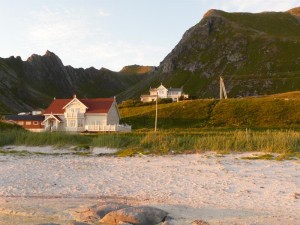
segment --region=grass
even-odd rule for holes
[[[76,146],[78,154],[88,155],[90,147],[103,147],[116,148],[120,150],[116,155],[123,156],[141,155],[152,154],[159,155],[189,153],[198,153],[208,151],[215,151],[221,154],[227,154],[233,152],[242,152],[255,151],[269,153],[276,153],[281,154],[282,159],[287,158],[288,154],[300,155],[300,131],[294,130],[259,130],[255,131],[235,130],[231,130],[221,129],[217,130],[211,129],[212,130],[184,131],[178,132],[174,131],[146,132],[120,133],[114,134],[84,135],[61,133],[32,133],[24,131],[14,130],[0,132],[0,146],[9,145],[16,145],[39,146],[52,145],[61,147],[64,146]]]
[[[14,124],[6,123],[0,121],[0,131],[11,130],[22,130],[24,129],[20,126]],[[0,118],[1,120],[1,116],[0,114]]]
[[[61,132],[51,133],[34,133],[23,130],[17,129],[14,129],[10,130],[0,130],[0,146],[9,145],[16,145],[39,146],[44,146],[51,145],[59,147],[62,146],[70,145],[70,146],[90,143],[91,140],[90,137],[86,137],[79,135],[75,134],[59,133]]]
[[[274,155],[270,154],[262,154],[264,155],[254,156],[246,157],[242,157],[242,159],[251,160],[272,160],[274,159]]]
[[[223,127],[232,128],[300,128],[300,92],[292,92],[284,94],[262,97],[253,97],[223,100],[205,99],[187,101],[169,104],[160,104],[158,107],[158,128],[163,129],[177,128],[181,129]],[[134,129],[153,128],[155,115],[155,105],[148,106],[132,107],[125,107],[120,109],[122,119],[122,123],[126,123],[132,125]]]

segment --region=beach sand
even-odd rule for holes
[[[46,154],[40,155],[36,154],[23,156],[10,154],[0,154],[0,224],[12,225],[19,224],[25,225],[46,222],[54,222],[62,224],[66,224],[73,219],[71,211],[77,208],[90,206],[98,202],[105,201],[121,202],[136,205],[150,205],[166,210],[176,220],[178,225],[190,224],[194,219],[202,219],[212,224],[300,224],[300,197],[296,198],[300,192],[300,160],[275,161],[271,160],[246,160],[241,157],[252,155],[256,153],[220,155],[213,153],[182,155],[128,157],[122,158],[110,156],[96,156],[101,153],[101,149],[96,149],[98,154],[89,156],[67,155],[52,155],[53,151],[59,151],[47,146],[48,149],[40,148]],[[30,151],[31,147],[14,147],[7,148]],[[104,148],[105,154],[114,152]],[[36,148],[34,152],[40,152]]]

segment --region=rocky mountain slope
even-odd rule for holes
[[[218,97],[219,85],[219,75],[223,76],[229,97],[272,94],[291,91],[300,90],[300,7],[284,12],[242,13],[229,13],[218,10],[209,10],[200,22],[185,32],[181,40],[172,51],[163,60],[158,67],[146,67],[135,65],[125,67],[119,72],[113,72],[103,68],[99,70],[94,68],[82,69],[76,69],[70,66],[64,66],[60,59],[53,53],[48,50],[44,56],[33,55],[23,62],[20,57],[11,57],[7,59],[0,59],[0,112],[23,111],[38,107],[45,108],[53,97],[62,98],[71,96],[75,93],[81,97],[108,97],[117,95],[117,99],[122,100],[130,98],[138,98],[142,94],[148,92],[150,86],[154,87],[162,83],[167,87],[183,87],[185,92],[192,96],[207,98],[213,98]]]
[[[9,112],[27,111],[36,108],[46,108],[53,97],[60,98],[69,98],[75,93],[81,97],[111,97],[125,90],[145,78],[145,73],[137,73],[133,71],[125,73],[121,72],[113,72],[104,68],[98,70],[94,68],[82,69],[83,68],[76,69],[70,66],[64,66],[60,58],[48,50],[43,56],[33,55],[24,61],[19,57],[11,57],[7,59],[0,59],[1,64],[0,75],[0,112],[4,113]],[[142,70],[144,67],[137,67],[137,70]]]
[[[224,77],[226,87],[229,93],[229,97],[270,94],[298,90],[300,90],[300,7],[284,12],[242,13],[229,13],[218,10],[211,10],[206,13],[200,22],[185,32],[182,39],[172,51],[165,58],[161,63],[155,76],[145,80],[120,95],[123,99],[126,96],[136,97],[142,92],[146,93],[150,86],[158,85],[161,81],[166,86],[178,87],[183,86],[185,92],[195,96],[204,97],[217,97],[219,88],[218,83],[220,74]]]

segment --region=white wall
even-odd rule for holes
[[[120,117],[118,111],[116,103],[114,102],[111,107],[108,113],[107,118],[107,124],[119,124]]]
[[[85,117],[85,125],[107,125],[107,118],[106,114],[102,114],[94,115],[96,114],[90,115],[92,114],[86,114]]]
[[[74,102],[73,102],[65,108],[65,112],[68,113],[76,113],[74,112],[80,113],[84,113],[86,112],[86,108],[79,100],[75,99]]]

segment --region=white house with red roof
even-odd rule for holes
[[[170,98],[173,101],[179,101],[180,97],[182,97],[186,100],[189,96],[183,92],[183,88],[167,88],[161,84],[160,86],[156,88],[151,88],[151,86],[149,92],[151,93],[148,95],[140,95],[142,96],[140,98],[142,102],[149,102],[156,101],[157,98],[162,99]]]
[[[120,117],[117,105],[115,98],[104,98],[82,99],[77,98],[75,94],[73,99],[54,99],[44,113],[45,119],[43,122],[46,131],[61,131],[80,132],[87,131],[91,132],[110,131],[131,131],[131,126],[123,125],[119,125]]]

